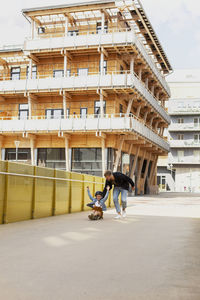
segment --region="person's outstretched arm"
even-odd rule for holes
[[[97,199],[93,197],[92,196],[90,192],[89,187],[87,187],[87,189],[88,195],[91,201],[95,201]]]
[[[107,192],[107,187],[108,185],[110,189],[109,190],[113,189],[112,188],[112,186],[111,182],[110,182],[106,180],[105,185],[103,192],[103,197],[105,197]]]
[[[102,205],[107,201],[109,194],[110,187],[108,185],[106,188],[106,191],[107,189],[105,197],[100,200],[101,205]]]

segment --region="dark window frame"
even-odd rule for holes
[[[94,103],[94,115],[99,115],[100,113],[100,106],[96,106],[96,103],[101,101],[99,100],[95,100]],[[104,114],[106,114],[106,102],[107,101],[103,100],[104,104]],[[97,107],[99,109],[99,113],[98,114],[95,110]]]
[[[10,75],[11,79],[12,80],[20,80],[21,72],[21,67],[12,67],[11,70],[11,77]],[[17,73],[19,76],[19,78],[15,79],[12,78],[12,75],[16,75]],[[18,72],[14,72],[14,69],[18,69],[19,71]]]
[[[18,116],[19,120],[22,120],[21,116],[20,118],[20,113],[23,112],[27,112],[27,118],[25,119],[28,119],[29,115],[29,107],[27,103],[21,103],[20,105],[19,103],[18,110]],[[28,108],[27,109],[21,108],[19,107],[22,105],[27,105]]]
[[[62,69],[56,69],[54,70],[53,71],[53,78],[63,78],[64,76],[64,70]],[[57,77],[55,76],[56,72],[62,72],[62,76],[61,77]]]
[[[58,108],[52,109],[48,108],[46,109],[45,110],[45,119],[48,119],[47,116],[47,111],[50,111],[51,113],[51,118],[50,119],[59,119],[57,118],[52,117],[54,116],[54,111],[61,111],[62,112],[61,117],[62,120],[64,117],[64,111],[61,107],[60,109]]]

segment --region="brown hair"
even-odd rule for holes
[[[106,172],[105,170],[104,177],[111,176],[112,174],[112,172],[108,170]]]

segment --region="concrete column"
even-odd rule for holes
[[[130,64],[130,74],[133,75],[134,73],[134,57],[131,57]]]
[[[65,20],[65,35],[66,37],[68,33],[69,21],[68,17],[66,15]]]
[[[29,62],[29,68],[28,79],[32,79],[32,60],[30,57]]]
[[[64,77],[67,77],[67,56],[65,52],[64,57]]]
[[[66,171],[70,171],[69,156],[69,137],[66,136],[65,139],[65,153],[66,167]]]
[[[30,94],[28,97],[28,105],[29,115],[28,119],[29,117],[29,121],[32,117],[32,100]]]

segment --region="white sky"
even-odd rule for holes
[[[173,68],[191,68],[200,68],[200,17],[200,0],[141,0],[146,12],[171,63]],[[0,0],[5,4],[1,5],[0,16],[0,46],[7,44],[17,43],[23,43],[24,37],[28,35],[29,29],[29,24],[23,16],[22,17],[21,11],[23,8],[27,8],[40,6],[64,4],[79,2],[82,0],[4,0]]]

